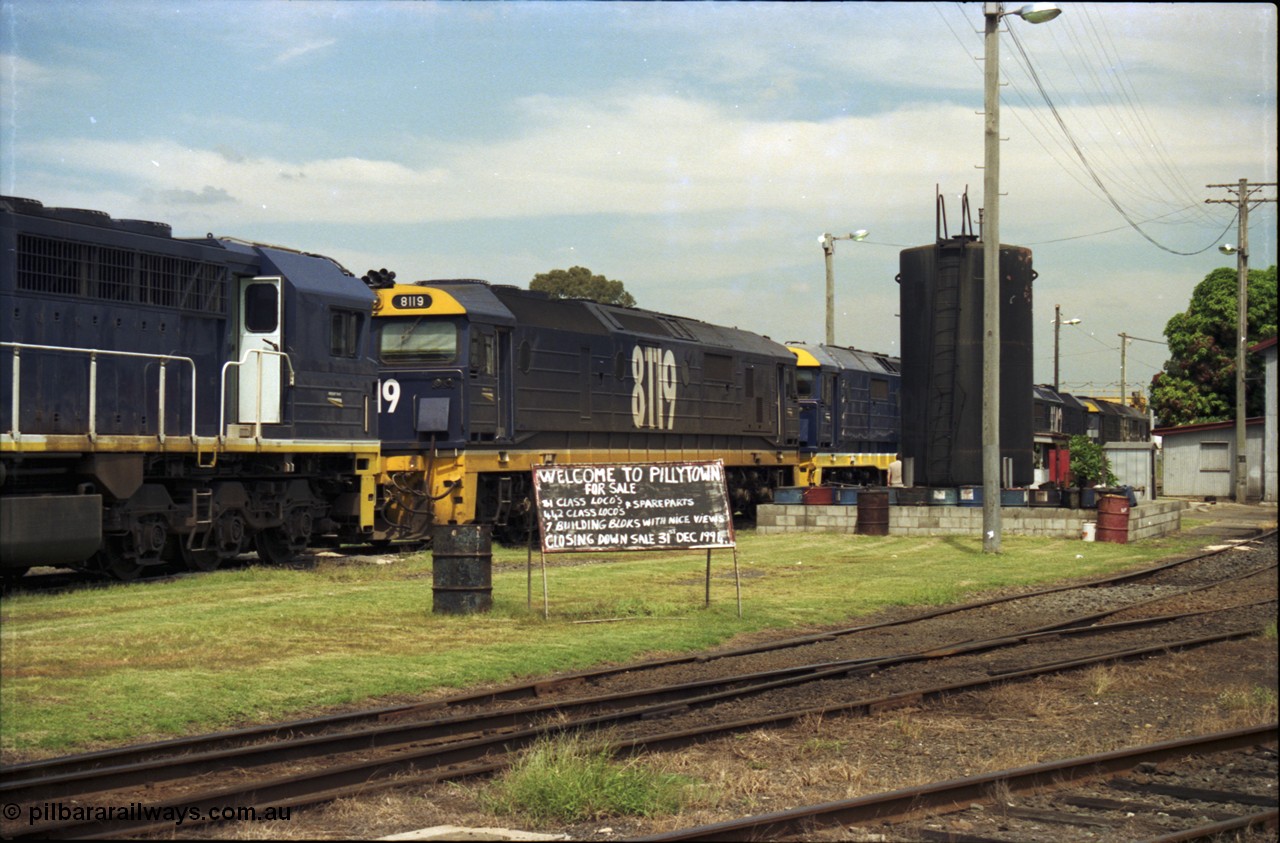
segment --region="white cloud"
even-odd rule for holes
[[[83,87],[96,81],[96,76],[73,66],[61,66],[38,62],[10,52],[0,53],[0,111],[5,126],[12,126],[19,115],[19,110],[43,104],[43,97],[49,93],[62,89]]]
[[[337,43],[337,39],[329,38],[309,41],[292,46],[275,56],[272,63],[276,65],[284,65],[311,54],[325,50]]]
[[[106,185],[162,202],[166,196],[216,195],[230,198],[252,220],[387,224],[597,214],[678,216],[738,211],[740,227],[781,213],[844,219],[852,208],[872,208],[880,221],[917,215],[937,186],[952,196],[968,185],[975,208],[980,202],[981,117],[960,106],[915,104],[887,114],[816,121],[750,119],[711,103],[674,96],[616,96],[590,100],[537,96],[520,102],[522,135],[487,144],[423,140],[396,161],[344,156],[303,160],[254,156],[219,145],[209,149],[188,148],[166,140],[139,141],[55,140],[25,147],[20,155],[27,165],[83,174]],[[1041,146],[1035,139],[1047,130],[1020,108],[1004,108],[1010,141],[1003,152],[1002,179],[1009,196],[1006,221],[1039,238],[1049,233],[1035,231],[1038,218],[1057,236],[1084,233],[1119,221],[1063,144]],[[1226,160],[1217,134],[1232,116],[1229,105],[1192,114],[1156,109],[1147,112],[1199,203],[1202,186],[1241,170],[1267,177],[1274,155],[1248,160],[1248,146],[1235,153],[1247,160]],[[1183,204],[1187,191],[1171,192],[1161,171],[1143,172],[1143,149],[1131,156],[1095,146],[1086,149],[1096,169],[1113,175],[1112,188],[1136,218],[1155,217]],[[1064,107],[1067,124],[1087,122],[1088,113]],[[1274,127],[1264,128],[1259,141],[1275,143]],[[164,218],[165,207],[145,209],[150,216]]]

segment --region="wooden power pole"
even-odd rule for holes
[[[1206,187],[1225,189],[1235,197],[1227,199],[1207,199],[1205,203],[1223,203],[1236,205],[1238,214],[1238,238],[1237,257],[1238,283],[1236,379],[1236,450],[1234,498],[1237,503],[1247,503],[1248,470],[1246,420],[1246,387],[1248,312],[1247,294],[1248,272],[1248,215],[1250,203],[1276,202],[1276,197],[1253,198],[1253,194],[1265,187],[1276,187],[1276,183],[1258,183],[1251,186],[1247,179],[1240,179],[1237,184],[1215,184]]]

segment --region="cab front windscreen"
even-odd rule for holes
[[[409,319],[384,321],[380,334],[380,358],[383,362],[448,364],[456,361],[458,354],[458,330],[456,325],[449,321],[418,317]]]

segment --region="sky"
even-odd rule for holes
[[[231,236],[328,255],[356,274],[385,266],[401,281],[463,277],[524,286],[538,273],[578,266],[622,282],[642,307],[747,329],[783,341],[824,341],[826,277],[820,236],[867,229],[866,241],[836,241],[834,258],[836,343],[899,355],[899,253],[935,242],[940,193],[948,234],[977,233],[983,196],[983,24],[981,3],[462,2],[258,0],[0,0],[0,193],[172,224],[176,236]],[[1240,241],[1232,191],[1216,185],[1277,182],[1277,7],[1273,4],[1063,4],[1059,18],[1036,26],[1009,14],[1001,28],[1000,240],[1033,252],[1035,382],[1053,382],[1055,304],[1062,316],[1060,365],[1062,387],[1083,394],[1119,394],[1122,332],[1130,336],[1123,373],[1129,390],[1146,385],[1167,359],[1162,329],[1209,271],[1237,263],[1217,246]],[[1249,266],[1260,269],[1276,263],[1276,202],[1249,206]],[[966,192],[972,224],[961,220]],[[1275,198],[1274,185],[1253,198]]]

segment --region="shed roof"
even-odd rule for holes
[[[1220,421],[1156,428],[1152,430],[1152,435],[1171,436],[1214,430],[1229,430],[1235,428],[1235,421]],[[1262,425],[1265,423],[1265,418],[1260,416],[1246,419],[1246,426]]]

